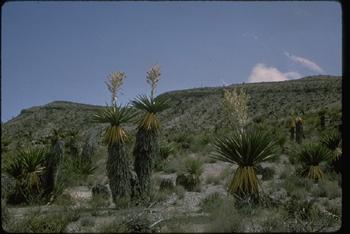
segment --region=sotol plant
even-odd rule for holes
[[[143,199],[148,200],[150,196],[151,183],[151,179],[153,163],[159,156],[158,132],[160,128],[160,122],[156,114],[168,108],[169,106],[168,100],[160,97],[154,98],[155,90],[161,74],[159,66],[153,66],[149,72],[147,72],[147,81],[151,86],[151,96],[149,97],[142,95],[132,102],[134,107],[141,112],[142,116],[138,123],[138,131],[137,131],[135,144],[133,152],[135,158],[134,167],[139,182],[140,194]]]
[[[239,197],[252,196],[253,198],[257,198],[259,194],[259,181],[257,177],[255,167],[260,163],[273,158],[275,156],[276,142],[271,139],[270,135],[261,131],[251,129],[243,132],[235,131],[231,137],[217,138],[214,144],[215,149],[215,153],[212,157],[216,159],[238,165],[238,167],[233,176],[228,189],[231,194],[238,195]]]
[[[94,121],[101,123],[110,123],[105,132],[103,138],[103,143],[108,146],[108,156],[106,168],[113,200],[117,205],[120,201],[129,201],[131,194],[131,172],[129,168],[129,162],[127,153],[126,142],[128,139],[126,132],[122,126],[124,124],[129,122],[134,116],[134,114],[130,108],[118,106],[116,104],[117,91],[120,87],[125,76],[124,73],[118,72],[116,73],[112,73],[111,80],[109,80],[108,87],[112,94],[112,106],[108,107],[108,106],[101,112],[94,116]]]

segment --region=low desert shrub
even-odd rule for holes
[[[179,199],[183,199],[185,195],[186,190],[185,189],[183,186],[179,185],[178,185],[174,187],[174,190],[177,195],[179,198]]]
[[[34,210],[26,215],[24,219],[19,221],[20,220],[14,220],[11,224],[7,226],[7,231],[12,232],[20,232],[49,233],[57,233],[64,232],[66,227],[72,220],[72,214],[68,213],[64,214],[41,214],[39,210]]]
[[[242,217],[241,216],[235,207],[233,199],[230,197],[223,197],[223,199],[221,200],[216,200],[217,204],[214,209],[210,212],[210,216],[212,220],[208,228],[207,232],[240,232],[241,230]]]
[[[214,210],[217,206],[221,205],[221,204],[223,200],[222,196],[218,193],[216,192],[209,195],[202,200],[200,204],[201,208],[204,212],[209,212]]]

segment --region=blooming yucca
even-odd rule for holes
[[[226,89],[225,91],[224,89],[224,98],[223,103],[225,111],[228,116],[229,122],[232,128],[235,129],[237,128],[242,132],[247,123],[248,119],[248,108],[247,104],[249,99],[249,97],[244,90],[239,90],[235,88],[231,90]]]
[[[108,76],[108,80],[109,81],[105,82],[108,88],[108,89],[111,93],[111,101],[113,106],[116,105],[117,99],[117,93],[120,89],[123,83],[123,81],[125,78],[126,77],[124,72],[113,72]]]
[[[151,99],[153,99],[157,84],[160,79],[161,72],[160,71],[160,67],[159,65],[155,65],[151,67],[151,68],[147,73],[146,81],[151,85]]]
[[[158,65],[151,68],[147,73],[146,80],[151,86],[151,95],[149,99],[146,95],[140,96],[133,101],[133,105],[142,115],[139,121],[135,144],[133,153],[135,157],[134,167],[138,178],[140,190],[140,194],[143,200],[148,200],[150,196],[151,177],[152,173],[153,163],[159,156],[158,131],[160,127],[160,123],[156,115],[158,113],[168,108],[169,104],[167,99],[160,97],[154,98],[155,91],[160,77],[160,69]]]
[[[112,194],[113,201],[117,204],[122,200],[127,202],[130,198],[131,194],[131,172],[129,168],[128,152],[126,145],[127,135],[122,125],[128,123],[134,116],[134,114],[130,108],[118,106],[116,102],[117,93],[121,86],[125,77],[124,72],[118,72],[110,74],[109,82],[106,82],[112,97],[112,107],[107,107],[101,112],[94,116],[94,121],[101,123],[107,123],[111,124],[107,128],[104,134],[103,142],[108,145],[108,157],[106,166],[109,183]]]

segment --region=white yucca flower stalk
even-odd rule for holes
[[[117,94],[121,87],[126,76],[124,72],[111,72],[113,73],[109,74],[107,82],[105,82],[108,88],[108,89],[111,93],[111,102],[113,106],[116,106],[117,100]]]
[[[159,65],[155,65],[151,67],[151,68],[147,73],[147,78],[146,76],[147,84],[148,82],[151,86],[151,99],[153,100],[154,95],[157,84],[160,78],[161,73],[160,71],[160,67]]]
[[[238,90],[238,88],[235,88],[230,90],[226,89],[224,91],[224,98],[223,103],[225,111],[229,118],[229,122],[231,126],[233,129],[237,128],[242,132],[244,131],[244,127],[245,127],[248,121],[248,107],[247,105],[249,97],[245,92],[244,90]]]

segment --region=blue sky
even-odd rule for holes
[[[22,109],[59,100],[101,105],[111,101],[105,82],[108,74],[114,71],[124,71],[126,76],[120,97],[121,102],[125,104],[139,94],[150,94],[150,89],[145,80],[146,73],[153,64],[160,64],[162,74],[157,93],[159,94],[166,91],[206,86],[220,86],[233,83],[288,80],[318,74],[342,75],[342,39],[341,5],[336,2],[309,2],[305,1],[277,2],[104,2],[34,2],[7,2],[2,7],[1,84],[2,111],[1,118],[4,122],[19,114]]]

